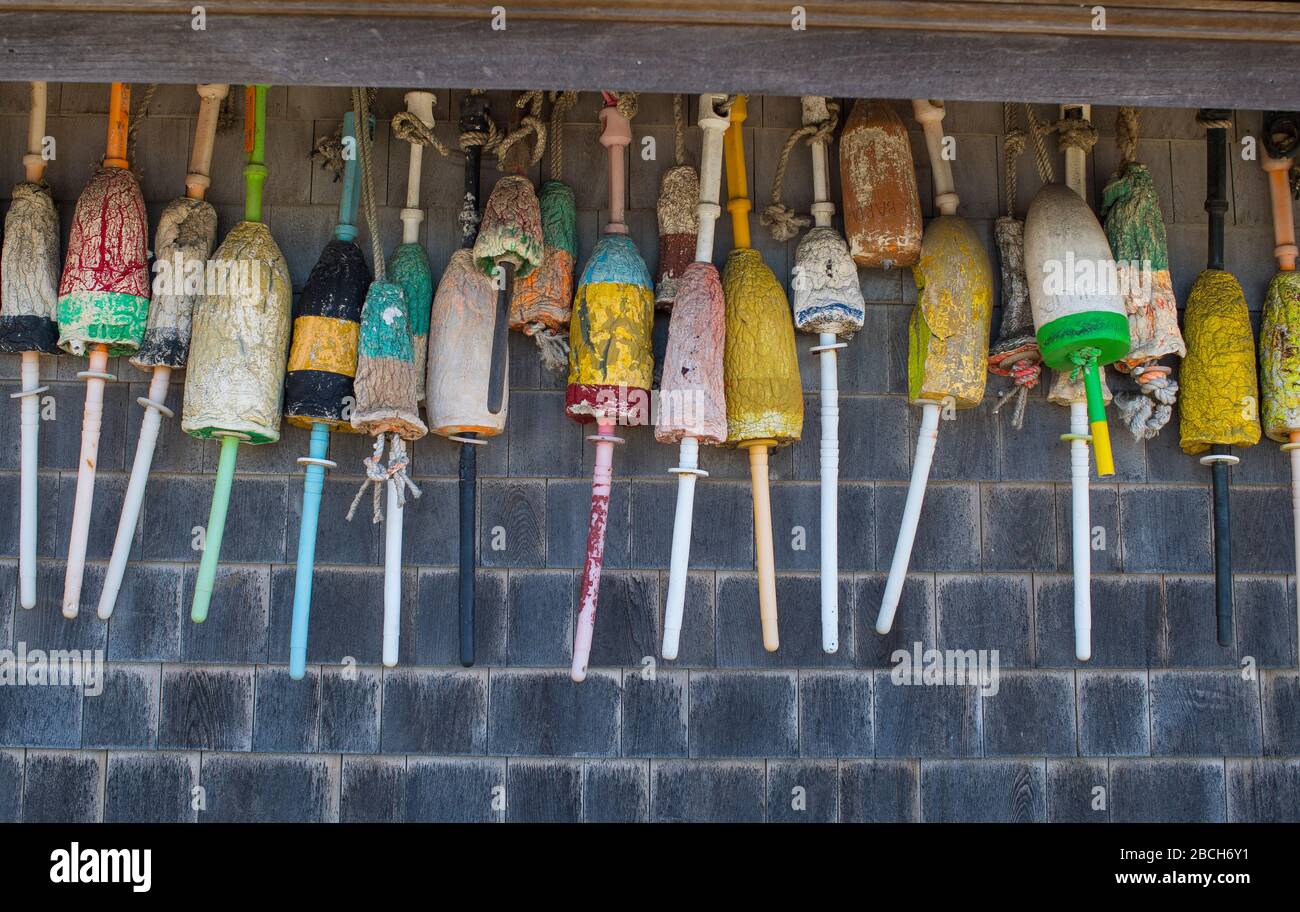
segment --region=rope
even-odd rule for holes
[[[1046,147],[1045,136],[1053,131],[1053,126],[1039,120],[1031,105],[1025,103],[1024,109],[1029,127],[1030,136],[1033,142],[1035,162],[1040,180],[1043,184],[1054,183],[1054,171],[1051,159]]]
[[[1218,129],[1231,130],[1234,125],[1231,117],[1223,118],[1217,118],[1209,117],[1204,110],[1199,110],[1196,118],[1197,123],[1206,129]]]
[[[554,180],[561,180],[563,172],[563,135],[562,124],[565,117],[577,102],[577,91],[551,91],[549,95],[552,105],[550,128],[550,177]]]
[[[1101,354],[1101,349],[1094,347],[1083,347],[1070,354],[1070,361],[1076,366],[1070,373],[1070,379],[1077,382],[1083,375],[1085,370],[1089,364],[1097,361]]]
[[[1042,365],[1037,355],[1016,361],[1011,367],[1011,376],[1014,382],[1013,388],[999,391],[999,400],[991,411],[996,415],[1007,402],[1014,402],[1011,425],[1016,429],[1022,428],[1027,404],[1029,391],[1036,387],[1041,377]]]
[[[136,146],[140,124],[148,115],[149,108],[158,87],[157,83],[148,85],[134,115],[129,122],[127,136],[127,155],[131,170],[138,180],[142,180],[143,172],[139,165],[136,153]]]
[[[1116,404],[1123,420],[1136,439],[1153,439],[1170,420],[1179,388],[1178,383],[1169,376],[1169,369],[1153,361],[1138,365],[1131,369],[1130,375],[1139,386],[1140,393],[1121,393],[1116,396]]]
[[[449,149],[434,135],[433,130],[436,126],[436,119],[430,124],[426,126],[415,114],[407,110],[403,110],[394,115],[391,122],[391,130],[396,137],[413,145],[418,145],[435,148],[443,157],[449,155]]]
[[[404,440],[395,432],[388,435],[381,433],[376,435],[372,455],[364,460],[366,478],[361,484],[350,506],[346,519],[351,521],[368,486],[372,486],[372,524],[380,524],[383,520],[380,495],[386,484],[390,479],[396,483],[397,505],[404,508],[407,489],[416,498],[420,497],[422,492],[409,477],[408,472],[410,461]],[[388,465],[383,464],[385,436],[391,436]]]
[[[235,124],[234,100],[236,95],[235,91],[228,91],[219,106],[217,125],[217,130],[220,132],[228,129]]]
[[[633,92],[625,92],[605,91],[601,93],[608,100],[613,100],[618,111],[629,120],[633,119],[639,110],[639,103],[637,93]]]
[[[791,133],[781,151],[774,177],[770,202],[761,215],[760,223],[768,227],[773,238],[779,241],[786,241],[796,236],[800,229],[811,224],[811,218],[796,215],[793,210],[782,203],[780,197],[790,154],[799,139],[806,138],[809,145],[821,142],[830,143],[838,118],[839,104],[827,98],[826,104],[828,115],[823,121],[799,127]]]
[[[1013,103],[1005,102],[1003,106],[1004,129],[1005,209],[1007,216],[1015,217],[1015,204],[1017,196],[1017,165],[1019,157],[1025,150],[1028,136],[1020,126],[1016,108]]]
[[[558,372],[568,367],[569,345],[564,335],[559,331],[552,329],[538,320],[523,327],[524,334],[533,338],[539,350],[540,359],[543,367],[554,372]]]
[[[1139,132],[1139,122],[1137,110],[1133,107],[1126,106],[1119,108],[1116,120],[1116,143],[1121,155],[1121,161],[1116,173],[1123,173],[1128,164],[1137,161],[1137,148]]]
[[[526,112],[521,118],[519,126],[500,140],[497,150],[499,170],[521,172],[539,162],[545,150],[547,134],[547,126],[540,116],[545,93],[540,90],[533,90],[522,93],[514,106]],[[509,162],[510,154],[517,144],[526,139],[531,134],[535,136],[535,140],[525,166]]]
[[[1086,153],[1090,151],[1097,142],[1099,135],[1097,128],[1091,121],[1080,118],[1062,118],[1051,124],[1051,130],[1058,133],[1058,148],[1062,152],[1072,149],[1079,149]]]
[[[320,138],[307,156],[311,159],[319,160],[321,169],[334,173],[333,182],[338,182],[343,175],[344,165],[342,135],[340,126],[332,135]]]
[[[369,126],[369,114],[372,89],[352,88],[352,95],[357,133],[357,147],[362,175],[361,198],[372,246],[374,276],[375,282],[383,282],[386,276],[382,243],[373,184],[372,141]]]
[[[461,132],[458,139],[460,151],[464,152],[473,147],[480,147],[484,153],[495,152],[499,146],[502,137],[494,121],[489,117],[486,118],[487,130],[483,131],[470,130]],[[484,89],[470,89],[470,95],[484,95]]]
[[[674,93],[673,100],[674,136],[674,146],[675,164],[679,166],[686,164],[686,155],[685,132],[686,128],[684,110],[683,95]]]

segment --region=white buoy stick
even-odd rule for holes
[[[672,660],[677,658],[684,611],[684,598],[689,557],[693,512],[694,487],[697,477],[708,474],[698,469],[698,438],[682,437],[679,449],[679,466],[672,470],[679,477],[674,522],[662,654],[664,659]]]
[[[62,613],[65,618],[72,619],[78,616],[93,502],[94,489],[102,420],[105,382],[116,378],[107,372],[108,350],[105,344],[95,344],[90,351],[88,369],[78,373],[78,378],[86,380],[86,394],[76,490],[72,517],[69,547],[66,566]]]
[[[941,402],[925,402],[922,406],[922,420],[917,442],[915,459],[899,533],[876,625],[877,632],[883,635],[890,632],[901,595],[906,576],[937,441]]]
[[[696,478],[708,476],[698,464],[699,442],[697,438],[685,436],[679,442],[679,465],[669,471],[679,476],[670,559],[669,583],[666,599],[662,655],[665,660],[677,659],[684,614],[684,604],[693,520],[693,501]],[[716,222],[721,213],[720,198],[723,135],[729,123],[728,118],[717,115],[715,105],[723,97],[707,93],[700,96],[700,126],[703,133],[700,174],[700,196],[697,208],[696,262],[712,262]]]
[[[382,658],[384,666],[393,667],[398,663],[400,633],[401,593],[401,565],[403,521],[403,505],[399,496],[398,483],[390,478],[386,483],[387,493],[387,512],[385,516],[385,555],[383,647]]]
[[[1086,400],[1071,402],[1070,409],[1071,498],[1072,512],[1072,558],[1074,577],[1074,622],[1076,659],[1087,662],[1091,656],[1090,545],[1089,458],[1088,436],[1089,426]]]
[[[29,351],[21,355],[21,392],[15,395],[21,399],[20,547],[20,603],[23,608],[30,609],[36,606],[36,561],[38,474],[39,396],[46,389],[39,384],[39,352]]]
[[[837,494],[839,457],[838,438],[838,420],[837,351],[845,346],[834,333],[822,332],[812,352],[818,356],[820,372],[820,605],[823,651],[829,654],[838,651],[838,509]],[[828,159],[825,141],[821,140],[811,144],[814,199],[811,209],[816,227],[831,228],[835,205],[829,199],[829,189],[827,177]],[[805,103],[805,125],[811,108]]]
[[[164,405],[169,386],[171,367],[157,364],[153,370],[148,396],[137,400],[145,410],[136,452],[124,500],[109,566],[107,570],[97,610],[98,618],[108,620],[112,615],[124,575],[142,506],[149,473],[163,417],[173,417],[173,412]]]
[[[26,351],[21,354],[21,392],[15,395],[21,399],[20,514],[20,544],[19,549],[20,605],[27,610],[36,606],[36,561],[39,433],[39,397],[44,388],[39,385],[39,351]],[[43,153],[47,113],[47,82],[35,81],[31,85],[27,151],[23,158],[27,181],[37,183],[43,180],[46,162]]]

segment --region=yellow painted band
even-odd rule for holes
[[[1104,419],[1090,423],[1093,447],[1097,466],[1098,477],[1108,477],[1115,473],[1113,457],[1107,423]]]
[[[356,376],[360,327],[357,322],[329,317],[306,315],[294,319],[292,344],[288,362],[288,371],[308,370],[328,372],[350,377]]]

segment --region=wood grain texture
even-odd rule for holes
[[[0,56],[0,79],[195,83],[217,78],[243,83],[405,86],[446,84],[518,89],[544,84],[567,90],[606,86],[649,92],[698,92],[715,86],[719,71],[754,94],[1052,101],[1076,100],[1082,84],[1094,104],[1190,107],[1217,104],[1236,107],[1248,98],[1256,106],[1288,109],[1296,103],[1297,84],[1274,53],[1243,53],[1240,42],[1215,39],[1213,30],[1186,30],[1158,40],[1119,23],[1114,9],[1106,34],[1083,28],[1078,34],[958,32],[883,16],[879,27],[789,29],[789,7],[783,9],[781,28],[758,25],[673,24],[605,21],[598,29],[571,16],[544,22],[517,15],[506,31],[491,31],[480,10],[475,17],[373,17],[364,31],[342,28],[337,18],[300,12],[302,6],[274,16],[222,12],[220,41],[205,42],[202,55],[194,53],[195,32],[181,4],[61,6],[0,2],[0,33],[5,35],[5,54]],[[1270,40],[1300,42],[1299,25],[1260,6],[1267,20],[1258,33]],[[319,57],[320,35],[329,33],[337,49],[326,66]],[[1242,10],[1232,20],[1243,24],[1254,18]],[[1053,22],[1073,19],[1047,9]],[[801,61],[797,72],[788,66],[793,54]],[[140,11],[167,9],[168,15]]]

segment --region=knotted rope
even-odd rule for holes
[[[1093,148],[1098,140],[1099,136],[1098,130],[1091,121],[1081,118],[1070,118],[1066,117],[1055,121],[1051,126],[1051,130],[1058,133],[1058,148],[1062,152],[1072,149],[1082,150],[1085,154]]]
[[[1139,386],[1140,394],[1124,393],[1116,395],[1116,405],[1127,427],[1136,439],[1152,439],[1170,421],[1179,386],[1169,375],[1169,369],[1155,361],[1148,361],[1131,368],[1130,375]]]
[[[552,105],[550,128],[550,177],[554,180],[561,180],[563,171],[563,120],[577,102],[577,91],[551,91],[549,95]]]
[[[525,112],[518,126],[501,139],[496,150],[499,170],[521,173],[529,167],[536,165],[544,154],[547,138],[547,127],[541,116],[544,92],[540,90],[533,90],[522,93],[516,101],[515,106]],[[533,145],[527,156],[526,164],[519,163],[522,156],[518,151],[512,159],[511,151],[530,135],[535,137]]]
[[[409,110],[403,110],[394,115],[391,122],[391,128],[394,136],[411,144],[434,148],[444,157],[449,155],[449,150],[436,136],[433,131],[436,126],[436,119],[428,125],[424,124],[422,120]]]
[[[1042,364],[1037,354],[1020,359],[1010,366],[1010,375],[1013,381],[1013,388],[999,392],[999,399],[992,410],[995,415],[1009,402],[1014,402],[1011,425],[1016,429],[1022,429],[1029,391],[1036,387],[1041,378]]]
[[[503,137],[500,133],[494,121],[490,118],[486,118],[487,126],[487,131],[469,130],[461,132],[458,139],[459,149],[464,152],[473,147],[480,147],[484,153],[496,152]],[[470,89],[470,95],[484,95],[483,89]]]
[[[1028,137],[1027,133],[1020,127],[1016,107],[1013,103],[1003,103],[1004,135],[1005,214],[1014,218],[1017,195],[1017,165],[1019,157],[1025,150]]]
[[[405,442],[397,433],[386,434],[382,433],[376,435],[372,455],[363,460],[366,475],[351,504],[346,519],[351,521],[368,486],[372,486],[372,525],[383,522],[380,494],[389,480],[395,482],[398,506],[404,508],[407,489],[416,498],[420,497],[422,492],[409,477],[408,471],[410,461]],[[385,467],[383,460],[386,435],[391,437],[388,462]]]
[[[367,487],[373,484],[373,500],[372,523],[381,523],[383,518],[380,503],[380,491],[390,479],[396,484],[398,505],[405,504],[405,491],[408,487],[416,498],[420,495],[420,489],[408,477],[409,460],[403,439],[396,433],[387,434],[381,433],[376,436],[372,455],[363,461],[366,477],[355,496],[346,518],[350,521]],[[361,175],[361,202],[371,240],[375,283],[386,281],[386,270],[374,188],[372,139],[370,128],[370,108],[373,93],[372,89],[352,88],[353,109],[357,125],[357,149]],[[391,437],[387,467],[383,463],[385,437]]]
[[[613,101],[619,113],[629,120],[633,119],[639,110],[639,104],[637,92],[619,92],[606,90],[601,93],[606,100]]]
[[[333,182],[338,182],[342,177],[344,169],[344,163],[342,133],[341,126],[332,135],[319,138],[307,156],[311,159],[318,160],[322,170],[333,172]]]
[[[785,174],[791,152],[801,138],[805,138],[809,146],[821,142],[829,144],[838,120],[839,104],[827,98],[826,105],[828,116],[818,123],[804,125],[792,131],[780,153],[774,178],[770,201],[760,217],[761,224],[768,227],[773,238],[779,241],[787,241],[796,236],[802,228],[812,225],[811,218],[797,215],[780,201]]]
[[[1121,159],[1118,172],[1122,173],[1130,162],[1137,162],[1137,148],[1139,132],[1139,122],[1136,108],[1126,106],[1119,109],[1116,120],[1116,143],[1120,153]]]
[[[1088,365],[1097,361],[1102,353],[1098,347],[1083,347],[1071,353],[1069,357],[1074,366],[1070,373],[1070,379],[1077,382],[1082,378]]]

